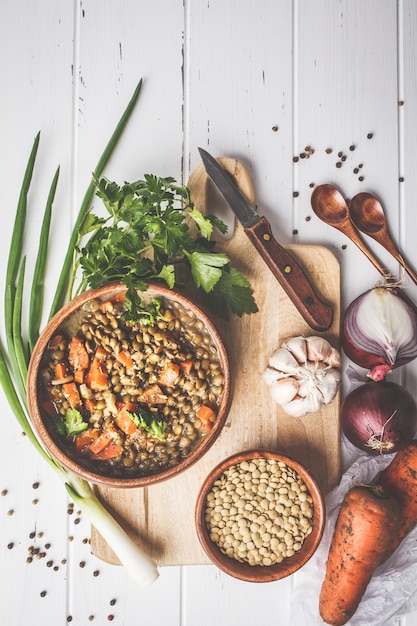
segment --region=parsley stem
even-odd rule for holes
[[[125,110],[100,158],[96,167],[93,173],[92,179],[86,191],[76,220],[73,229],[59,279],[55,295],[50,312],[50,318],[59,310],[64,303],[68,292],[68,288],[75,251],[79,237],[79,231],[83,221],[90,209],[91,202],[95,189],[95,179],[99,177],[113,152],[134,108],[140,92],[142,84],[142,78],[138,84]]]

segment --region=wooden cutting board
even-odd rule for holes
[[[282,452],[304,464],[314,476],[325,494],[339,481],[340,453],[339,393],[334,401],[318,412],[301,418],[287,416],[272,400],[262,375],[271,354],[283,340],[291,336],[320,334],[310,328],[295,308],[247,238],[239,225],[230,239],[219,245],[251,282],[259,312],[239,318],[235,316],[228,322],[218,322],[227,346],[232,370],[233,398],[230,414],[218,439],[202,460],[177,477],[149,488],[121,490],[97,487],[99,496],[135,541],[146,550],[159,566],[204,564],[210,562],[199,544],[194,525],[194,508],[198,492],[206,475],[223,459],[237,452],[257,448],[266,448]],[[331,328],[323,334],[334,346],[339,348],[340,305],[340,269],[338,261],[331,251],[322,246],[304,245],[285,246],[306,270],[318,294],[334,307],[334,318]],[[191,176],[189,184],[195,205],[205,213],[209,188],[206,174],[201,165]],[[235,176],[247,198],[255,205],[254,192],[248,173],[238,160],[226,158],[218,161]],[[120,563],[112,550],[96,530],[92,527],[92,549],[94,554],[105,561],[115,564]]]

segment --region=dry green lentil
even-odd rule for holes
[[[266,566],[281,562],[285,558],[289,558],[301,549],[305,539],[312,529],[313,507],[313,500],[304,482],[298,474],[283,462],[277,462],[272,459],[255,459],[235,464],[225,471],[214,483],[206,498],[205,519],[210,538],[220,549],[223,553],[236,560],[254,565]],[[263,484],[265,497],[257,494],[257,487]],[[234,501],[234,507],[225,506]]]

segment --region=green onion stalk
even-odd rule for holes
[[[38,251],[33,274],[29,302],[29,319],[27,333],[22,331],[22,316],[26,258],[24,254],[24,238],[29,190],[39,144],[40,136],[39,132],[34,141],[25,172],[18,201],[7,265],[4,306],[6,349],[0,341],[0,383],[10,407],[23,431],[38,452],[63,481],[70,497],[87,516],[112,549],[135,582],[142,587],[150,586],[159,576],[156,565],[152,559],[138,547],[99,500],[89,482],[74,475],[61,465],[44,449],[33,430],[27,406],[26,391],[26,382],[29,360],[39,335],[44,303],[43,292],[52,208],[59,177],[59,167],[55,172],[49,192],[40,233]],[[139,95],[142,81],[140,80],[95,169],[84,197],[72,232],[50,312],[51,318],[65,302],[68,296],[80,225],[88,214],[95,189],[94,181],[102,172],[119,140],[133,110]]]

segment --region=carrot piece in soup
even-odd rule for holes
[[[73,336],[71,340],[69,349],[68,360],[74,371],[87,369],[89,365],[89,356],[85,345],[85,341],[81,338],[77,336]]]
[[[123,453],[124,449],[122,445],[116,444],[109,444],[100,452],[91,456],[91,460],[108,460],[119,456]]]
[[[84,381],[85,373],[85,369],[78,369],[74,371],[74,381],[78,384],[82,384]]]
[[[87,453],[90,449],[91,444],[98,438],[99,434],[98,430],[94,429],[87,429],[87,430],[76,436],[74,442],[77,453],[82,454]]]
[[[63,385],[63,393],[72,408],[79,408],[81,405],[81,400],[78,388],[75,382],[69,382],[64,384]]]
[[[93,442],[90,447],[90,452],[94,454],[98,454],[111,443],[114,438],[114,436],[112,432],[106,430],[106,431],[99,435]]]
[[[188,359],[183,361],[182,361],[180,365],[181,372],[186,375],[190,374],[193,366],[194,362],[192,359]]]
[[[130,435],[134,433],[137,429],[137,427],[131,416],[132,412],[124,406],[120,410],[115,420],[116,424],[125,434]]]
[[[127,350],[122,350],[124,351],[120,351],[116,356],[116,359],[123,365],[128,368],[132,368],[134,364],[132,358],[130,354]]]
[[[173,386],[178,379],[180,374],[180,366],[177,364],[169,362],[162,368],[159,378],[159,383],[165,386]]]
[[[109,384],[107,370],[105,365],[100,359],[95,356],[92,362],[89,370],[85,380],[87,385],[94,391],[98,391],[107,389]]]
[[[98,346],[97,347],[95,353],[95,358],[101,360],[105,359],[108,355],[108,353],[104,346],[100,345]]]
[[[57,363],[55,367],[55,378],[57,381],[61,381],[65,379],[68,375],[66,364],[61,362],[62,363]]]
[[[138,401],[150,405],[162,404],[166,402],[167,396],[163,392],[159,385],[155,383],[146,389],[144,391],[142,395],[138,397]]]

